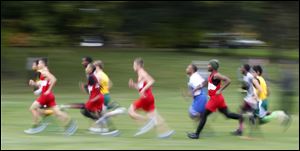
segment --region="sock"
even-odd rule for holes
[[[241,121],[239,121],[239,126],[238,130],[243,131],[244,126],[243,128],[243,122]]]

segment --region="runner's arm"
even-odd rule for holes
[[[51,91],[56,83],[57,80],[55,76],[49,72],[48,71],[44,71],[44,73],[42,73],[46,76],[45,77],[49,79],[50,83],[50,85],[47,91],[46,90],[47,93],[46,94],[50,92],[51,92]]]
[[[141,93],[144,93],[147,89],[153,85],[155,81],[149,74],[145,73],[142,74],[142,75],[144,79],[147,83],[145,87],[141,90]]]
[[[227,77],[223,75],[219,74],[221,73],[217,73],[214,75],[214,79],[218,79],[222,81],[224,81],[224,83],[218,91],[218,95],[219,94],[228,86],[229,86],[229,85],[231,82],[231,80]]]

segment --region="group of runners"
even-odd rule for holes
[[[33,119],[33,127],[23,131],[28,134],[34,134],[42,132],[49,124],[44,119],[53,114],[61,121],[64,127],[64,133],[67,135],[73,135],[76,131],[78,127],[76,121],[69,116],[64,110],[68,108],[79,109],[84,116],[92,120],[92,125],[87,129],[93,133],[98,133],[102,135],[108,135],[117,136],[120,132],[115,126],[110,118],[114,116],[126,113],[126,108],[120,106],[117,102],[111,101],[110,90],[112,86],[112,82],[104,71],[104,63],[100,60],[94,60],[90,57],[83,57],[82,64],[85,70],[87,80],[86,84],[80,84],[80,87],[89,94],[89,98],[86,102],[80,103],[73,103],[57,105],[54,95],[52,91],[57,79],[49,70],[47,64],[47,60],[42,58],[35,61],[32,66],[36,78],[29,81],[29,85],[34,87],[34,94],[39,97],[32,103],[30,109]],[[245,97],[239,113],[230,112],[222,94],[223,90],[229,86],[231,81],[228,77],[218,72],[219,66],[219,61],[215,59],[208,61],[207,69],[210,74],[207,79],[198,72],[198,67],[194,64],[189,64],[186,69],[186,73],[189,78],[188,85],[189,93],[193,98],[192,104],[189,108],[189,116],[199,124],[195,132],[187,134],[188,138],[194,139],[198,139],[202,130],[206,123],[207,117],[218,109],[223,114],[228,118],[234,119],[238,120],[239,125],[237,130],[231,133],[239,136],[243,135],[244,127],[244,121],[249,120],[251,125],[258,125],[266,123],[276,118],[282,121],[281,123],[287,125],[290,121],[290,116],[283,111],[276,111],[270,112],[268,109],[268,97],[270,93],[268,86],[262,75],[264,71],[260,65],[251,66],[246,63],[239,68],[243,76],[242,88],[246,91]],[[128,111],[128,115],[139,124],[143,125],[133,136],[138,136],[146,133],[155,127],[158,138],[168,138],[176,132],[170,128],[162,117],[158,112],[155,105],[155,98],[152,92],[152,87],[155,81],[151,75],[144,69],[144,62],[142,58],[136,58],[133,62],[133,69],[137,74],[137,80],[129,79],[128,85],[139,92],[140,97],[129,106]],[[146,112],[146,116],[139,114],[138,110],[142,110]]]

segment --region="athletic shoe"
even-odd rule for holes
[[[238,136],[242,136],[242,131],[239,129],[238,129],[235,131],[230,133],[233,135]]]
[[[155,125],[155,118],[151,118],[153,119],[150,119],[148,123],[137,132],[134,136],[138,136],[143,134],[151,130]]]
[[[126,112],[126,108],[124,107],[118,107],[120,108],[116,108],[116,109],[112,111],[117,111],[119,115],[120,114],[124,114]],[[102,123],[106,120],[108,120],[106,119],[110,117],[108,117],[104,115],[104,116],[101,117],[94,123],[98,124]]]
[[[107,118],[104,116],[101,117],[94,123],[98,124],[103,123]]]
[[[109,129],[107,128],[102,128],[102,133],[110,132],[109,131]]]
[[[169,130],[171,131],[168,131],[162,134],[158,135],[158,138],[168,138],[176,132],[173,130]]]
[[[76,132],[78,127],[75,121],[73,120],[71,120],[67,126],[65,131],[65,135],[69,135],[68,136],[72,135]]]
[[[41,124],[33,126],[32,128],[25,130],[24,131],[25,133],[30,134],[34,134],[42,132],[47,126],[49,124],[45,123],[41,123]]]
[[[61,111],[66,111],[71,108],[71,105],[66,105],[62,104],[58,106]]]
[[[198,135],[195,133],[188,133],[187,136],[191,139],[199,139],[199,135]]]
[[[115,130],[111,131],[105,132],[100,133],[100,135],[105,136],[115,136],[113,137],[120,135],[120,134],[119,130]]]
[[[124,107],[118,107],[114,110],[118,110],[120,113],[121,114],[127,113],[126,112],[127,109]]]
[[[91,128],[87,129],[91,132],[97,133],[101,133],[102,132],[102,128],[89,127]]]
[[[291,124],[292,120],[291,116],[287,114],[286,115],[281,123],[281,125],[285,127],[284,130],[284,132],[288,129]]]

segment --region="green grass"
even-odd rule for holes
[[[237,111],[242,98],[242,95],[236,91],[240,85],[237,80],[237,69],[241,63],[240,58],[234,58],[218,56],[204,56],[200,53],[182,53],[170,50],[159,51],[153,50],[142,51],[137,49],[133,50],[129,50],[73,48],[3,48],[1,52],[1,149],[237,149],[299,149],[299,124],[298,101],[295,105],[296,112],[293,116],[293,122],[290,128],[284,134],[282,128],[276,120],[260,127],[264,137],[257,140],[244,140],[238,137],[231,136],[229,132],[233,131],[237,126],[237,122],[233,120],[227,120],[220,113],[216,113],[211,116],[207,123],[208,128],[204,128],[203,135],[200,140],[191,140],[187,138],[185,132],[195,130],[195,125],[188,117],[188,109],[190,102],[184,100],[180,93],[180,89],[186,87],[187,79],[185,73],[185,67],[193,60],[208,60],[214,58],[220,59],[221,65],[220,72],[226,75],[232,79],[232,84],[224,91],[224,95],[230,110]],[[136,57],[143,57],[145,61],[145,67],[156,80],[153,90],[156,100],[158,110],[172,129],[176,130],[176,134],[171,139],[157,139],[154,130],[137,138],[133,136],[139,127],[126,114],[112,119],[121,132],[120,137],[108,137],[91,134],[87,131],[89,124],[89,120],[83,117],[78,110],[68,110],[69,115],[78,121],[79,129],[77,133],[73,136],[67,137],[62,134],[59,125],[56,121],[43,132],[36,135],[27,135],[23,133],[23,130],[31,126],[31,116],[28,109],[35,97],[30,89],[26,84],[28,80],[28,74],[25,69],[26,57],[39,56],[48,56],[50,61],[50,69],[59,80],[54,90],[57,102],[61,104],[73,102],[82,102],[86,100],[88,96],[80,91],[78,87],[78,81],[85,81],[84,71],[81,65],[81,58],[87,55],[103,60],[105,64],[105,70],[112,80],[114,84],[111,93],[113,100],[117,101],[123,106],[128,107],[138,97],[138,93],[134,90],[128,88],[128,78],[137,78],[132,69],[132,60]],[[270,97],[270,110],[278,108],[280,87],[271,83],[272,93]],[[279,78],[279,74],[278,65],[271,63],[266,66],[270,78],[275,79]],[[295,68],[295,74],[299,77],[298,64]],[[298,92],[294,99],[299,100]],[[209,135],[211,131],[215,132],[213,136]]]

